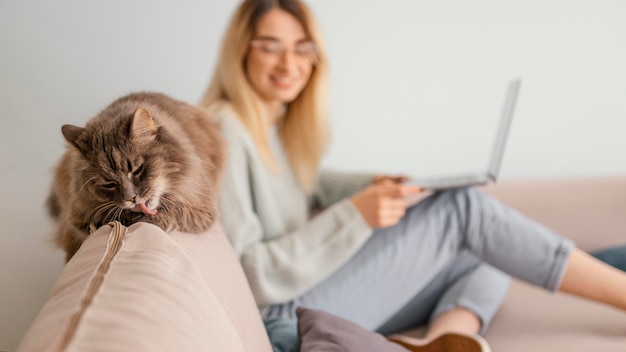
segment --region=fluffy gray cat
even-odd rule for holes
[[[166,231],[175,230],[191,233],[200,233],[210,228],[217,216],[217,195],[223,160],[224,144],[217,119],[203,109],[157,93],[134,93],[116,100],[88,122],[85,127],[62,125],[62,133],[68,143],[67,149],[57,165],[51,192],[47,202],[50,213],[58,222],[55,241],[65,252],[67,261],[71,258],[91,231],[115,219],[127,226],[140,221],[155,224]]]

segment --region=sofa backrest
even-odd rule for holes
[[[77,253],[64,268],[57,280],[47,301],[19,346],[17,351],[113,351],[271,351],[269,341],[239,262],[218,223],[209,232],[201,234],[166,233],[154,225],[139,223],[127,228],[116,222],[103,227],[88,237]]]

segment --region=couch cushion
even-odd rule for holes
[[[196,235],[174,233],[170,237],[156,226],[140,223],[127,228],[116,223],[112,226],[104,226],[89,237],[77,253],[62,271],[47,301],[22,341],[18,351],[42,351],[64,349],[71,351],[87,350],[100,351],[197,351],[206,350],[229,351],[271,351],[259,316],[249,291],[231,292],[232,297],[224,298],[224,292],[229,289],[245,287],[245,279],[236,259],[218,225],[206,234]],[[233,300],[241,299],[243,307],[255,307],[246,314],[250,319],[246,321],[241,310],[233,307]],[[210,258],[205,260],[198,259],[200,251]],[[215,280],[207,285],[209,277]]]
[[[626,351],[626,314],[618,309],[562,293],[549,293],[544,290],[514,279],[510,292],[501,308],[494,318],[485,336],[494,351],[503,352],[519,352],[534,351],[549,352],[556,351],[579,352],[611,352]]]

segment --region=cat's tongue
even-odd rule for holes
[[[136,204],[131,210],[135,212],[143,212],[144,214],[151,215],[155,215],[157,212],[157,210],[151,210],[146,207],[145,203],[139,203],[141,204]]]

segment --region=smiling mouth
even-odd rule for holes
[[[273,79],[276,81],[281,82],[290,83],[294,81],[295,81],[295,77],[291,76],[273,76]]]
[[[274,76],[273,75],[272,80],[274,83],[275,84],[281,86],[289,86],[297,82],[297,78],[295,77],[282,77]]]

